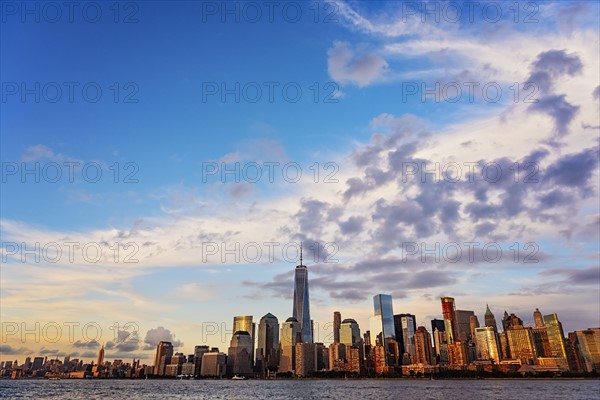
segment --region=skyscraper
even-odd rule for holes
[[[533,364],[537,357],[533,339],[532,328],[514,324],[512,325],[505,331],[511,358],[514,359],[520,359],[523,364]]]
[[[253,352],[252,345],[252,340],[250,334],[246,331],[236,331],[232,337],[228,351],[227,364],[227,373],[231,375],[246,375],[252,373],[252,360],[251,356]]]
[[[534,319],[535,327],[540,328],[545,326],[542,314],[538,308],[537,307],[533,314]]]
[[[443,320],[435,319],[434,318],[431,322],[432,332],[436,330],[436,327],[439,331],[444,332],[445,330],[445,325]]]
[[[248,333],[250,337],[251,342],[251,358],[253,364],[254,358],[255,338],[256,338],[255,333],[255,325],[253,322],[253,316],[234,316],[233,325],[233,332],[234,334],[239,331],[243,331]]]
[[[419,363],[433,365],[436,363],[432,346],[431,336],[424,326],[420,326],[415,333],[414,338],[414,346],[415,350],[414,361],[415,363]]]
[[[314,343],[310,342],[298,342],[295,346],[295,374],[299,376],[305,377],[317,369],[317,347]]]
[[[227,355],[224,353],[216,351],[209,351],[211,352],[204,353],[202,359],[201,375],[208,377],[221,377],[225,375],[226,369],[226,365]]]
[[[547,333],[547,330],[545,326],[541,326],[532,328],[532,335],[535,349],[538,357],[551,357],[552,351],[551,351]]]
[[[310,316],[309,297],[308,272],[306,267],[302,263],[302,246],[301,244],[300,253],[300,264],[295,269],[294,292],[293,313],[293,317],[299,322],[302,335],[302,341],[307,342],[312,342],[312,325]]]
[[[198,377],[201,373],[202,362],[203,356],[206,353],[210,351],[209,347],[205,345],[197,345],[194,349],[194,375],[198,375]]]
[[[393,312],[392,295],[379,294],[374,296],[374,315],[370,319],[370,332],[371,344],[374,348],[378,344],[384,347],[385,360],[387,366],[392,366],[396,365],[398,354],[398,345],[395,339],[394,320]]]
[[[162,341],[158,343],[155,357],[154,366],[154,375],[165,375],[166,366],[170,361],[170,359],[173,355],[173,347],[171,342]]]
[[[593,370],[600,371],[600,328],[588,328],[590,329],[576,331],[569,334],[570,339],[577,342],[577,346],[582,359],[582,371],[592,372]]]
[[[457,331],[457,338],[463,342],[467,342],[468,340],[472,339],[471,332],[471,317],[475,315],[473,311],[467,310],[455,310],[456,323]]]
[[[485,326],[475,328],[475,338],[477,346],[477,355],[479,360],[492,360],[497,363],[500,361],[500,356],[499,347],[496,330],[493,326]]]
[[[408,354],[410,359],[416,355],[415,340],[414,336],[416,331],[416,317],[411,314],[400,314],[401,321],[402,337],[402,341],[403,347],[400,351],[401,355]]]
[[[441,299],[443,316],[445,327],[446,340],[448,344],[452,344],[458,339],[456,318],[454,298],[450,297],[443,297]]]
[[[395,338],[392,296],[384,294],[378,294],[373,297],[374,305],[374,315],[370,320],[370,329],[371,345],[375,346],[378,340],[383,345],[386,338]]]
[[[431,321],[433,341],[434,341],[435,353],[437,362],[448,362],[447,344],[445,341],[445,329],[444,320],[434,319]]]
[[[497,333],[497,323],[494,315],[490,309],[488,304],[486,304],[486,309],[484,319],[484,323],[486,327],[492,327]]]
[[[295,370],[295,346],[301,336],[300,325],[296,318],[290,317],[281,325],[280,346],[281,351],[280,356],[280,363],[279,372],[290,372]]]
[[[102,346],[98,353],[97,364],[98,367],[102,366],[104,362],[104,358],[105,352],[103,345]]]
[[[475,315],[471,315],[470,318],[470,337],[473,342],[475,341],[475,333],[476,335],[475,329],[479,327],[480,327],[479,321],[477,316]]]
[[[353,319],[344,319],[340,326],[340,342],[348,347],[352,346],[360,342],[361,339],[359,326],[357,322]]]
[[[562,325],[558,319],[557,314],[553,313],[554,314],[545,315],[543,318],[546,327],[551,353],[551,357],[558,358],[567,359],[565,342],[564,335]]]
[[[269,313],[261,318],[258,330],[258,338],[256,360],[256,364],[261,373],[267,370],[276,371],[279,364],[279,326],[278,319],[272,314]]]
[[[333,338],[334,343],[339,343],[340,341],[340,333],[341,317],[341,313],[337,311],[334,312],[333,325],[333,332],[334,340]]]

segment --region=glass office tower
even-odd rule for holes
[[[371,317],[370,324],[371,345],[375,346],[378,340],[382,344],[384,344],[386,339],[390,338],[395,339],[394,319],[393,314],[392,295],[379,294],[373,297],[374,303],[374,316]]]
[[[302,252],[300,255],[300,265],[296,266],[295,270],[294,291],[293,316],[300,324],[300,327],[302,335],[302,341],[305,342],[312,343],[312,325],[310,317],[309,296],[308,273],[306,266],[302,265]]]

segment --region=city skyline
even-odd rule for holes
[[[518,318],[515,313],[505,309],[500,331],[497,325],[495,314],[486,302],[482,327],[460,327],[457,315],[474,312],[456,309],[454,297],[441,296],[441,314],[431,319],[419,319],[414,314],[393,312],[393,296],[385,294],[373,295],[373,310],[368,324],[362,333],[370,332],[370,345],[374,346],[384,338],[388,338],[397,343],[400,361],[396,360],[400,365],[403,352],[415,357],[415,335],[420,328],[425,328],[429,344],[436,348],[435,331],[440,321],[445,340],[449,345],[466,340],[467,336],[464,331],[470,331],[491,345],[487,350],[478,350],[478,354],[493,356],[500,354],[500,343],[491,343],[490,332],[501,333],[507,332],[513,321],[525,327],[538,328],[544,326],[552,327],[555,336],[566,338],[566,334],[555,312],[544,316],[537,307],[531,312],[532,320]],[[296,344],[318,342],[328,345],[342,343],[350,337],[357,340],[362,340],[360,326],[352,316],[347,316],[341,321],[341,311],[333,311],[331,320],[323,324],[324,329],[316,332],[318,337],[315,341],[314,321],[310,320],[310,335],[307,340],[300,323],[293,315],[285,319],[280,333],[278,328],[273,333],[273,326],[279,327],[279,318],[268,311],[261,319],[257,330],[253,315],[234,315],[231,329],[212,331],[207,337],[220,336],[220,341],[208,341],[194,344],[194,355],[199,346],[208,349],[220,348],[223,353],[225,347],[234,341],[247,340],[247,356],[253,365],[256,360],[266,359],[265,368],[274,367],[274,361],[268,362],[268,358],[275,359],[290,370],[295,368],[295,356],[291,355]],[[146,347],[149,352],[146,357],[142,355],[131,355],[134,361],[154,361],[153,374],[164,375],[168,365],[161,363],[161,357],[171,357],[174,353],[181,354],[191,353],[181,346],[174,346],[169,339],[170,332],[162,332],[167,335],[157,343],[156,348]],[[298,297],[295,295],[299,288],[302,294],[309,294],[303,290],[308,287],[308,269],[301,260],[293,272],[301,270],[300,281],[295,273],[290,290],[294,291],[292,312],[296,314]],[[90,349],[95,345],[100,347],[96,355],[91,350],[84,355],[89,358],[97,357],[98,363],[105,358],[105,344],[92,341],[86,344]],[[119,332],[121,341],[109,342],[111,347],[131,343],[131,339]],[[564,344],[560,345],[551,340],[550,345],[553,353],[565,352]],[[270,348],[276,348],[276,354],[269,351],[269,357],[264,358],[266,342],[270,342]],[[61,358],[66,357],[80,359],[78,352],[61,353]],[[303,305],[310,307],[309,297],[299,296]],[[336,322],[340,317],[340,332],[336,335]],[[600,329],[600,327],[581,327],[573,330]],[[387,363],[394,363],[388,359],[394,355],[386,354]],[[239,338],[238,333],[243,333],[248,339],[243,337]],[[3,356],[2,361],[14,361]],[[40,357],[32,353],[27,353],[28,359],[33,355]],[[207,332],[201,332],[200,336],[204,337]],[[49,353],[46,358],[53,359]],[[227,371],[233,371],[229,365]],[[436,318],[441,315],[442,321]],[[35,333],[31,330],[27,335]],[[321,333],[325,340],[321,340]],[[54,357],[59,360],[58,354]]]
[[[444,338],[442,351],[423,323],[414,330],[415,318],[410,314],[394,314],[393,319],[401,324],[390,337],[392,346],[399,346],[390,354],[380,353],[385,360],[378,373],[377,354],[371,353],[370,357],[375,356],[375,374],[388,373],[402,365],[431,373],[439,370],[430,369],[437,364],[466,370],[468,360],[487,363],[488,367],[505,363],[505,372],[516,372],[515,361],[522,365],[527,359],[544,361],[538,371],[564,371],[579,372],[598,370],[600,366],[600,327],[578,330],[566,336],[556,313],[542,315],[538,307],[533,312],[534,326],[526,326],[514,313],[508,314],[505,309],[502,321],[502,331],[498,330],[493,313],[486,304],[486,325],[459,328],[453,323],[457,313],[472,313],[472,311],[456,310],[453,297],[442,297],[443,331],[438,331],[438,319],[431,320],[432,334],[441,333]],[[98,352],[97,362],[92,364],[89,376],[81,368],[86,366],[83,360],[67,355],[63,361],[46,357],[28,356],[18,371],[36,371],[47,365],[57,375],[60,366],[69,364],[73,369],[69,378],[100,377],[105,368],[124,368],[129,371],[127,377],[143,377],[149,374],[172,376],[261,376],[260,369],[275,373],[290,372],[306,377],[308,373],[318,371],[316,358],[309,360],[316,365],[304,373],[303,349],[305,344],[314,349],[315,345],[327,350],[329,361],[323,363],[324,368],[331,371],[351,371],[363,375],[365,371],[356,357],[367,357],[361,349],[383,347],[381,343],[385,330],[385,323],[379,320],[383,330],[372,344],[361,337],[359,326],[353,318],[346,318],[341,322],[339,339],[324,347],[322,343],[303,342],[299,322],[293,317],[289,317],[281,328],[282,341],[277,344],[272,328],[279,328],[277,317],[269,313],[261,318],[258,344],[253,339],[255,328],[251,316],[234,316],[234,333],[231,338],[228,354],[215,347],[196,344],[194,354],[187,356],[179,351],[175,353],[171,342],[165,341],[158,342],[153,364],[147,366],[134,358],[132,364],[120,359],[104,363],[104,344]],[[391,310],[391,296],[380,294],[373,297],[375,317],[381,317]],[[547,339],[536,339],[529,335],[529,350],[523,348],[523,333],[531,334],[539,331]],[[21,363],[2,360],[2,370],[13,371]],[[286,343],[291,339],[296,354],[286,361]],[[471,342],[472,351],[465,348],[459,356],[451,347],[464,345]],[[338,356],[348,361],[338,365],[332,362]],[[575,350],[571,350],[573,340],[579,341]],[[276,355],[274,359],[264,358],[264,354]],[[337,310],[333,315],[334,323],[340,314]],[[263,352],[267,346],[276,352]],[[268,330],[272,336],[270,340],[265,339]],[[372,338],[367,330],[363,338]],[[290,330],[285,326],[287,322],[294,329]],[[370,325],[376,327],[376,321],[372,320]],[[337,349],[339,345],[344,345],[343,351]],[[411,329],[411,335],[407,336],[407,328]],[[465,329],[472,333],[463,335]],[[258,356],[253,357],[255,348]],[[563,359],[556,365],[556,359]]]
[[[559,353],[558,330],[565,333],[600,326],[600,3],[597,1],[456,2],[355,1],[356,0],[286,1],[269,10],[269,1],[92,2],[85,7],[64,2],[3,2],[0,28],[0,360],[23,359],[30,355],[152,362],[160,342],[171,343],[173,350],[202,359],[197,344],[220,348],[225,354],[212,356],[211,366],[227,359],[235,317],[241,317],[230,368],[244,369],[249,339],[253,343],[250,357],[256,359],[258,342],[274,343],[274,319],[292,333],[299,329],[309,343],[297,353],[293,340],[286,344],[286,362],[297,356],[308,361],[320,342],[330,343],[338,336],[331,331],[346,320],[355,320],[363,336],[375,315],[373,295],[391,295],[390,305],[374,318],[389,340],[384,352],[389,361],[405,348],[422,361],[432,356],[415,343],[424,343],[429,333],[432,343],[444,341],[431,329],[431,319],[454,335],[452,341],[462,343],[477,336],[475,327],[493,324],[487,308],[495,315],[499,332],[505,324],[536,327],[499,338],[498,350],[532,339]],[[472,347],[451,346],[452,358],[473,357]],[[455,298],[456,308],[441,310],[440,298]],[[546,336],[539,328],[545,316],[557,314],[560,325],[550,316]],[[344,325],[344,341],[354,328],[351,321]],[[350,365],[362,354],[347,353]],[[492,343],[487,329],[478,336]]]

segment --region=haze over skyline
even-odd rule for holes
[[[202,341],[202,323],[231,324],[233,316],[274,314],[282,321],[291,316],[297,246],[302,240],[310,279],[311,318],[322,327],[331,323],[334,310],[368,328],[374,294],[391,293],[395,312],[415,314],[419,325],[441,317],[439,297],[454,296],[461,309],[474,310],[482,321],[487,303],[498,318],[505,309],[530,322],[535,308],[558,315],[566,331],[600,326],[599,270],[600,210],[598,205],[600,106],[598,2],[536,2],[535,23],[523,21],[532,11],[521,9],[517,23],[507,4],[502,19],[494,23],[477,12],[475,21],[413,18],[395,2],[352,2],[304,3],[302,18],[295,24],[276,13],[274,22],[225,19],[190,1],[169,9],[159,2],[138,2],[137,23],[115,23],[107,7],[100,22],[28,22],[7,14],[1,26],[2,109],[0,118],[2,170],[0,233],[2,237],[1,319],[31,328],[53,322],[63,327],[63,337],[54,342],[2,337],[2,359],[23,359],[26,354],[69,355],[93,359],[104,342],[107,358],[151,360],[159,340],[167,340],[186,355],[197,344],[226,347],[230,339]],[[104,256],[95,263],[83,258],[79,249],[70,262],[67,242],[99,244]],[[115,325],[137,324],[139,341],[114,343]],[[103,91],[98,102],[87,101],[79,89],[94,81]],[[93,322],[103,329],[99,341],[89,343],[80,327]],[[50,263],[54,249],[34,260],[47,243],[59,243],[63,254],[59,261]],[[497,242],[503,257],[492,263],[479,249]],[[437,81],[448,89],[440,102],[420,91],[434,88]],[[479,89],[493,82],[503,89],[496,102]],[[280,91],[291,82],[303,92],[296,103]],[[254,242],[264,257],[251,263],[253,253],[239,254]],[[51,102],[55,87],[47,83],[55,82],[64,89],[60,101]],[[21,243],[41,248],[22,259]],[[261,100],[252,103],[253,81],[263,90]],[[468,100],[468,82],[479,82],[473,101]],[[70,102],[66,82],[77,82],[74,101]],[[266,82],[277,83],[273,102],[268,99]],[[464,91],[458,102],[451,101],[455,82]],[[70,322],[80,323],[70,344],[67,335]],[[454,263],[452,243],[459,244],[463,257]],[[62,177],[52,184],[53,163],[60,166]],[[438,263],[424,252],[421,243],[441,257]],[[261,166],[261,178],[252,183],[255,163]],[[223,163],[236,172],[220,179]],[[473,259],[468,258],[470,242],[479,243]],[[334,9],[337,22],[325,22],[325,16]],[[438,175],[422,173],[426,161]],[[269,261],[268,248],[274,245],[275,257]],[[240,261],[223,249],[236,249]],[[317,261],[310,246],[319,243]],[[315,23],[314,3],[322,10]],[[119,245],[118,263],[114,257],[114,243]],[[22,94],[22,83],[35,93]],[[303,175],[294,183],[298,166]],[[222,96],[223,86],[234,93]]]

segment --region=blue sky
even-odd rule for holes
[[[292,261],[262,259],[257,263],[201,259],[207,242],[244,246],[252,242],[335,243],[337,263],[319,261],[309,264],[313,318],[325,327],[335,309],[356,320],[366,330],[373,294],[392,293],[396,312],[414,312],[420,324],[440,315],[439,296],[456,296],[458,308],[473,309],[481,318],[487,302],[498,317],[506,308],[527,321],[536,306],[548,313],[556,311],[568,330],[599,326],[598,91],[598,2],[520,2],[518,16],[512,3],[502,3],[502,19],[492,17],[500,2],[481,2],[470,21],[466,3],[439,3],[440,21],[412,14],[401,2],[279,2],[271,22],[263,3],[257,23],[246,3],[226,3],[241,8],[240,22],[222,13],[225,2],[119,2],[118,23],[110,3],[102,3],[99,21],[92,24],[77,9],[70,23],[66,9],[55,24],[39,2],[40,21],[3,5],[1,31],[2,96],[0,126],[3,169],[0,228],[2,235],[2,320],[30,324],[40,321],[97,321],[105,332],[98,341],[109,341],[110,324],[132,321],[139,325],[139,346],[113,346],[108,355],[147,358],[156,340],[175,337],[184,353],[199,344],[203,322],[230,323],[233,315],[253,314],[256,320],[269,311],[284,321],[291,311]],[[63,242],[136,244],[136,264],[61,259],[58,263],[23,261],[6,243]],[[497,264],[481,260],[453,262],[402,262],[401,243],[447,244],[468,242],[499,243],[505,255]],[[501,182],[469,181],[464,172],[459,182],[402,181],[403,167],[425,163],[496,163],[504,173]],[[286,182],[278,166],[274,182],[222,182],[216,174],[203,181],[203,164],[297,163],[304,173],[298,183]],[[71,343],[23,343],[13,337],[3,344],[3,357],[41,351],[85,354]],[[56,162],[64,176],[55,183],[19,176],[22,167],[44,169]],[[514,262],[509,245],[537,242],[537,263]],[[99,166],[103,178],[88,183],[78,167],[70,183],[64,163]],[[535,166],[536,184],[513,179],[512,164]],[[433,90],[437,84],[448,89],[437,103],[433,95],[421,97],[422,88]],[[497,101],[490,101],[480,89],[486,85],[503,90]],[[286,101],[285,86],[302,89],[298,102]],[[34,90],[39,83],[39,103],[31,93],[22,100],[21,85]],[[239,103],[231,93],[222,99],[220,90],[240,86]],[[450,6],[463,12],[460,22],[449,21]],[[97,103],[87,100],[98,86],[103,92]],[[297,6],[303,14],[295,24],[289,20]],[[468,99],[467,85],[475,85],[473,102]],[[273,102],[268,99],[268,85],[275,85]],[[261,88],[262,98],[252,103],[256,87]],[[315,162],[320,170],[319,182],[313,182]],[[54,103],[56,85],[62,88],[62,97]],[[226,348],[228,344],[211,338],[208,343]],[[452,101],[455,87],[462,89],[460,99]],[[75,85],[73,101],[69,101],[68,85]],[[329,171],[338,182],[322,182]],[[14,176],[7,173],[9,166],[20,168]]]

